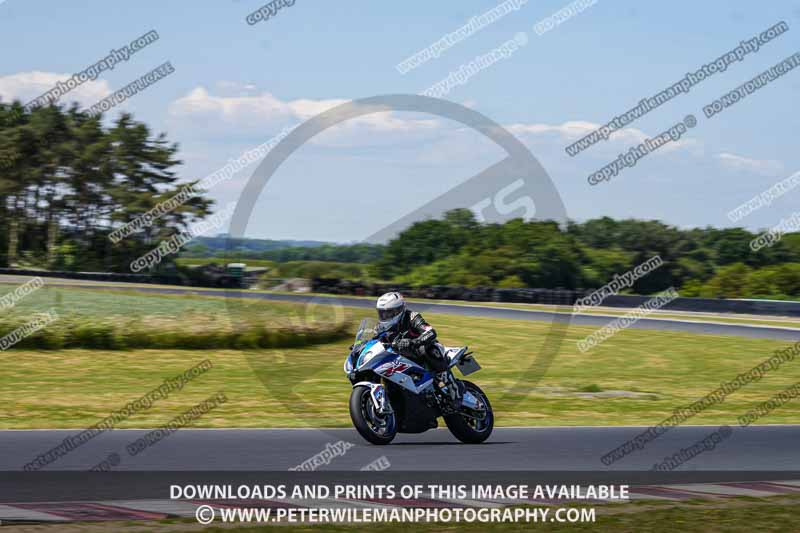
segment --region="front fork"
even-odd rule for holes
[[[364,382],[359,382],[353,385],[354,388],[358,386],[368,386],[370,389],[370,396],[377,413],[381,415],[388,415],[393,413],[393,409],[389,401],[384,385],[381,383],[375,383],[363,381]]]

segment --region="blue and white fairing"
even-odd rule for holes
[[[379,338],[365,342],[360,350],[354,350],[345,362],[344,371],[349,374],[357,374],[366,371],[371,371],[380,376],[417,395],[431,386],[433,382],[433,376],[424,367],[409,359],[397,353],[384,343],[380,334]]]
[[[416,395],[426,392],[433,387],[433,375],[425,368],[412,360],[397,353],[385,342],[388,332],[382,331],[369,319],[364,319],[360,326],[350,354],[344,362],[344,371],[352,380],[366,372],[372,372],[408,391]],[[481,368],[474,359],[468,356],[466,347],[450,348],[439,345],[450,361],[448,368],[458,367],[462,374],[467,375]],[[370,387],[373,400],[380,412],[389,412],[391,409],[382,384],[369,381],[360,381],[353,384],[354,387],[362,385]],[[467,391],[462,398],[462,404],[471,408],[477,407],[477,399]]]

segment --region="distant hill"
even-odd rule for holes
[[[192,248],[196,250],[199,248],[205,248],[212,253],[232,251],[238,252],[257,253],[296,247],[312,248],[322,246],[328,244],[334,244],[321,241],[301,240],[285,240],[253,239],[243,238],[235,239],[231,239],[225,234],[220,234],[214,237],[199,237],[194,240]],[[185,256],[190,256],[194,254],[189,253]]]
[[[232,239],[228,239],[226,234],[221,234],[214,237],[200,237],[182,250],[181,257],[186,259],[199,258],[221,258],[249,260],[257,259],[273,261],[281,263],[296,261],[304,261],[346,263],[373,263],[381,258],[385,247],[381,245],[360,243],[350,244],[339,244],[327,242],[307,240]]]

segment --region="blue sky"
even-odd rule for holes
[[[444,97],[477,110],[512,130],[542,163],[560,191],[570,218],[581,220],[602,216],[658,219],[680,226],[731,226],[727,212],[800,169],[797,143],[800,69],[772,83],[710,120],[703,116],[702,107],[800,49],[800,2],[644,2],[601,0],[541,36],[532,26],[570,3],[560,0],[530,1],[409,73],[399,74],[395,65],[502,2],[492,1],[329,2],[300,0],[260,24],[248,25],[244,18],[265,3],[257,0],[100,2],[82,1],[7,0],[0,4],[0,45],[5,52],[0,69],[0,97],[28,100],[153,28],[161,39],[65,97],[87,107],[168,60],[176,72],[112,111],[112,116],[124,109],[180,145],[184,179],[200,179],[281,131],[341,102],[380,94],[420,93],[466,63],[525,31],[528,44],[453,89]],[[259,199],[247,233],[254,237],[355,241],[365,237],[502,158],[501,150],[479,135],[439,119],[399,113],[341,126],[299,150],[277,173]],[[791,29],[749,56],[629,125],[630,129],[571,158],[563,150],[577,138],[670,84],[783,19]],[[589,187],[586,177],[644,138],[661,132],[691,113],[699,122],[679,143],[652,154],[607,183]],[[739,222],[752,230],[772,226],[795,211],[797,189]],[[210,192],[221,206],[236,200],[254,165]]]

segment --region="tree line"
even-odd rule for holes
[[[126,272],[131,262],[164,240],[208,215],[213,202],[201,196],[197,196],[142,231],[116,244],[110,242],[108,234],[172,196],[179,190],[177,168],[181,163],[176,157],[178,145],[168,142],[164,134],[154,134],[145,124],[135,121],[130,114],[122,114],[111,125],[105,126],[101,115],[93,116],[75,106],[69,107],[54,105],[25,110],[19,102],[0,104],[0,222],[0,264],[67,270],[100,270]]]
[[[580,223],[570,222],[562,226],[553,222],[512,220],[502,224],[480,224],[470,210],[461,209],[448,212],[441,220],[426,220],[413,225],[388,244],[380,260],[373,264],[373,276],[418,285],[446,285],[583,289],[597,288],[657,255],[663,260],[663,265],[636,281],[630,292],[648,295],[674,286],[683,296],[726,297],[790,298],[800,296],[800,233],[786,234],[773,246],[752,252],[749,244],[758,235],[741,228],[720,229],[711,228],[680,229],[658,221],[616,220],[606,217]]]
[[[269,259],[278,263],[274,271],[290,276],[397,282],[412,286],[457,285],[473,287],[595,289],[659,255],[663,264],[635,282],[629,293],[652,294],[674,286],[683,296],[740,298],[745,297],[786,299],[800,297],[800,234],[786,234],[773,246],[752,252],[749,244],[758,235],[741,228],[720,229],[712,228],[681,229],[658,221],[616,220],[607,217],[562,225],[549,221],[510,220],[502,224],[480,224],[469,209],[457,209],[444,214],[442,218],[416,222],[385,245],[335,245],[293,246],[261,252],[242,251],[235,256],[241,259]],[[205,250],[198,248],[192,252],[201,257]]]
[[[191,245],[186,247],[183,257],[192,258],[235,258],[242,261],[251,260],[269,260],[281,263],[297,261],[313,261],[351,263],[371,263],[377,261],[382,256],[384,245],[363,243],[351,244],[334,244],[317,241],[305,241],[228,238],[219,237],[200,237]]]

